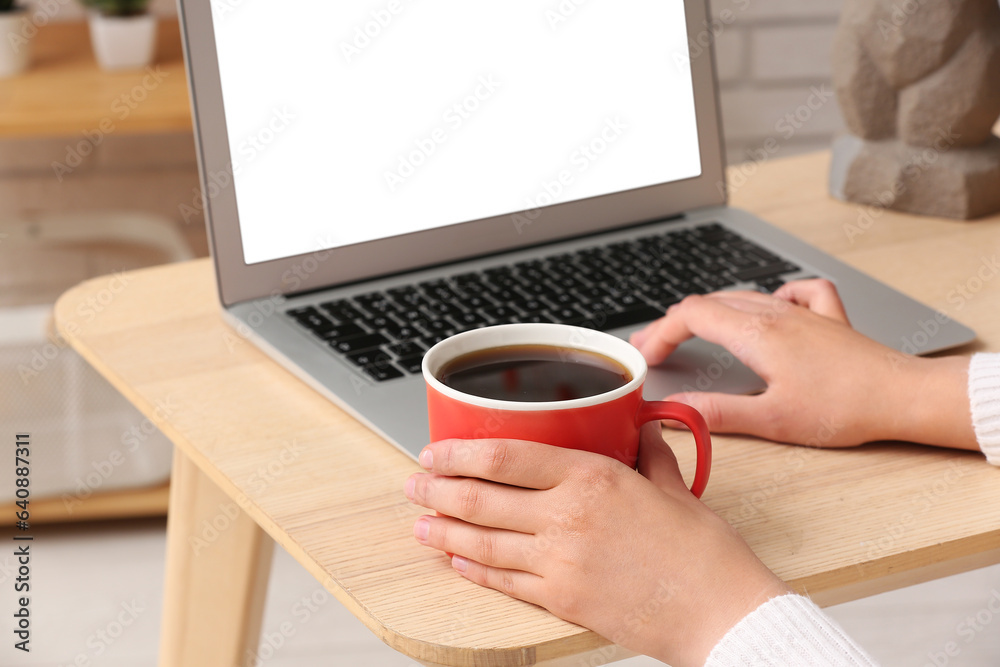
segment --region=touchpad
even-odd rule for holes
[[[684,343],[663,363],[650,368],[644,388],[644,397],[648,400],[659,400],[674,393],[695,391],[704,392],[720,392],[736,394],[747,394],[759,392],[766,388],[766,383],[757,375],[722,347],[700,339],[692,339]]]

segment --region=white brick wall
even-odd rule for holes
[[[830,49],[836,29],[835,25],[794,25],[788,26],[761,27],[753,31],[750,37],[752,72],[753,80],[764,83],[809,80],[827,80],[831,75],[831,59]]]
[[[711,4],[712,13],[721,29],[715,39],[716,57],[727,159],[731,164],[748,160],[773,138],[778,147],[769,156],[789,155],[828,147],[833,136],[844,127],[831,85],[831,48],[843,0],[714,0]]]

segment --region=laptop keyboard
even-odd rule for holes
[[[741,283],[753,283],[763,292],[772,292],[784,283],[783,276],[800,268],[717,223],[593,247],[479,271],[455,274],[449,277],[289,310],[286,314],[377,382],[421,373],[421,359],[428,348],[448,336],[477,327],[518,322],[551,322],[608,330],[651,321],[663,315],[666,308],[690,294],[706,293]]]

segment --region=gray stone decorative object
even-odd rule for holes
[[[833,61],[834,86],[849,133],[834,140],[830,180],[830,193],[843,200],[915,213],[967,220],[1000,211],[1000,140],[991,132],[1000,114],[1000,5],[997,0],[846,0],[834,44]]]

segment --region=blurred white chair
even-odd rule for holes
[[[77,214],[55,214],[0,221],[0,424],[2,433],[28,432],[32,435],[31,501],[50,499],[65,512],[55,512],[57,518],[72,519],[79,508],[96,498],[124,490],[162,486],[169,478],[173,447],[164,435],[82,359],[51,328],[52,303],[64,290],[88,278],[160,264],[188,260],[194,256],[174,222],[145,213],[112,212]],[[0,465],[0,503],[14,502],[14,465]],[[129,507],[120,507],[109,515],[129,516]],[[116,286],[109,278],[109,292]]]

